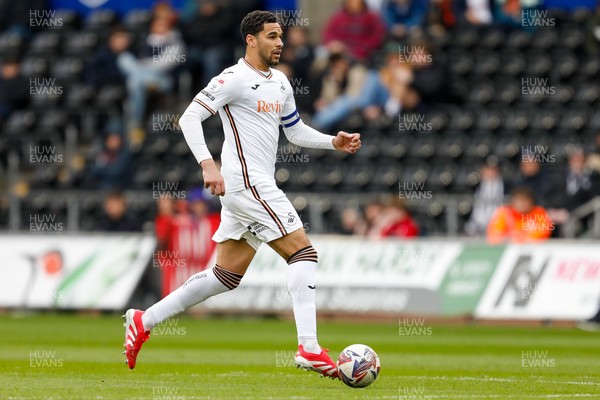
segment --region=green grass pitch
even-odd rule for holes
[[[200,319],[181,317],[160,326],[141,351],[136,369],[130,372],[124,363],[122,320],[117,316],[81,316],[66,314],[17,315],[0,314],[0,399],[7,399],[269,399],[543,399],[600,398],[600,335],[564,328],[531,328],[428,325],[425,319],[425,329],[399,329],[398,321],[381,324],[319,322],[319,338],[322,345],[330,348],[334,359],[345,346],[355,343],[369,344],[379,354],[382,366],[379,378],[368,388],[352,389],[337,381],[319,378],[317,374],[294,369],[291,361],[296,345],[293,321],[253,319]]]

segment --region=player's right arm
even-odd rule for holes
[[[197,94],[179,120],[179,124],[188,145],[202,169],[203,173],[204,184],[206,188],[210,188],[212,194],[217,195],[221,195],[225,194],[225,189],[224,180],[213,159],[206,144],[202,126],[202,122],[209,117],[217,113],[219,109],[236,98],[239,92],[240,85],[235,82],[236,78],[234,72],[226,70],[215,78],[213,78],[205,88]]]

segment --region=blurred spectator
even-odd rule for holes
[[[375,12],[380,13],[381,13],[382,10],[384,6],[384,3],[388,0],[365,0],[365,2],[369,9]]]
[[[379,49],[382,44],[385,37],[385,26],[380,16],[373,12],[369,11],[364,0],[345,0],[341,9],[332,15],[326,24],[323,36],[323,42],[332,52],[347,51],[357,60],[361,61],[365,61],[369,60],[375,50]]]
[[[413,52],[406,59],[412,68],[413,78],[411,82],[411,86],[416,92],[421,100],[426,104],[431,104],[437,102],[442,102],[447,98],[446,87],[446,76],[444,67],[441,61],[435,55],[432,51],[430,43],[423,40],[411,41],[409,45]]]
[[[95,187],[99,189],[123,189],[127,188],[130,181],[132,169],[133,168],[131,154],[128,147],[123,142],[123,137],[119,127],[115,124],[110,124],[108,131],[105,137],[102,149],[95,159],[95,163],[92,169],[92,178],[96,183]]]
[[[413,219],[408,210],[405,203],[398,199],[386,205],[376,220],[375,224],[367,234],[368,236],[375,237],[400,237],[404,238],[415,237],[419,235],[419,229],[416,223]]]
[[[313,64],[314,54],[313,46],[309,44],[307,31],[301,27],[289,27],[284,37],[285,44],[282,50],[282,54],[281,58],[282,62],[289,64],[292,68],[294,77],[299,78],[305,85],[309,78],[311,65]]]
[[[171,246],[171,239],[172,221],[175,213],[174,200],[167,196],[158,199],[157,204],[157,215],[155,221],[155,233],[157,241],[157,250],[168,250]]]
[[[595,142],[594,142],[588,155],[587,162],[588,167],[597,173],[600,173],[600,131],[595,137]]]
[[[547,196],[546,202],[550,216],[555,223],[560,224],[567,222],[570,212],[600,194],[600,174],[596,173],[590,168],[586,166],[586,155],[583,149],[577,147],[569,156],[567,169],[562,172],[558,178],[551,181]]]
[[[504,196],[506,192],[497,157],[489,157],[480,169],[481,180],[475,192],[473,209],[470,218],[465,227],[466,233],[470,236],[481,236],[485,235],[490,220],[497,208],[503,204]]]
[[[410,32],[416,33],[420,32],[425,20],[428,0],[387,0],[383,7],[382,14],[388,30],[393,38],[402,38],[409,35]]]
[[[533,158],[522,159],[519,167],[520,171],[514,183],[514,187],[525,187],[531,190],[535,197],[535,202],[542,204],[549,185],[549,181],[548,174],[542,170],[539,162]]]
[[[188,57],[187,62],[193,73],[197,73],[198,68],[202,73],[202,86],[206,85],[211,79],[223,70],[232,53],[233,47],[232,35],[239,22],[234,19],[234,14],[221,2],[217,0],[196,0],[197,4],[194,10],[190,10],[188,14],[183,14],[181,28],[184,40],[188,46]]]
[[[125,81],[125,76],[117,64],[117,59],[120,54],[129,50],[131,43],[131,38],[129,32],[122,28],[115,28],[111,33],[108,39],[107,45],[99,50],[94,54],[86,65],[85,76],[86,82],[94,86],[97,91],[105,85],[124,85]]]
[[[178,201],[174,203],[175,212],[174,214],[170,203],[159,204],[159,214],[155,222],[157,231],[160,235],[159,242],[168,252],[163,254],[169,262],[163,262],[161,270],[162,274],[162,290],[164,296],[181,285],[191,275],[206,268],[216,245],[212,238],[220,222],[220,214],[209,207],[210,195],[204,189],[198,188],[187,192],[187,201]]]
[[[379,201],[371,201],[365,205],[363,211],[364,219],[364,223],[361,228],[355,232],[362,235],[367,235],[370,231],[374,230],[378,222],[380,216],[384,209],[383,204]]]
[[[464,17],[467,22],[473,25],[479,26],[480,25],[488,25],[493,22],[493,18],[491,8],[490,0],[465,0],[465,6]]]
[[[366,67],[360,64],[353,64],[346,56],[336,53],[330,56],[328,66],[319,80],[320,92],[319,98],[315,103],[315,107],[316,113],[313,119],[313,123],[317,129],[328,130],[351,114],[354,110],[363,108],[368,105],[368,99],[363,94],[368,79],[376,79],[375,75],[371,77]]]
[[[419,233],[419,228],[411,216],[404,202],[399,199],[396,199],[383,203],[379,201],[371,201],[364,206],[363,217],[355,209],[349,208],[342,211],[342,225],[343,233],[370,237],[374,238],[395,237],[416,237]]]
[[[173,26],[177,23],[178,15],[176,10],[172,6],[170,1],[164,0],[166,1],[160,1],[155,4],[152,11],[153,20],[159,19],[165,21],[169,26]]]
[[[29,103],[29,81],[24,77],[20,75],[20,63],[15,59],[7,58],[2,63],[0,74],[0,122],[3,122],[13,110],[23,108]]]
[[[436,36],[441,36],[445,35],[447,30],[454,28],[457,22],[457,6],[458,2],[451,0],[430,0],[428,15],[428,28],[430,33]]]
[[[525,187],[518,187],[512,191],[509,205],[499,207],[494,214],[488,226],[487,233],[487,239],[490,244],[498,244],[507,242],[518,243],[523,243],[539,241],[548,239],[552,233],[554,226],[544,208],[536,205],[532,190]]]
[[[291,26],[284,35],[285,42],[280,63],[275,68],[283,72],[289,80],[293,90],[297,108],[301,112],[313,113],[313,105],[316,100],[316,96],[312,79],[311,70],[314,58],[314,50],[308,41],[307,31],[301,27]]]
[[[495,22],[501,25],[514,28],[523,27],[522,18],[522,12],[523,10],[521,0],[491,0],[493,3],[493,17]],[[529,5],[536,4],[535,0],[527,4]]]
[[[178,31],[171,26],[170,18],[154,18],[151,23],[149,33],[147,37],[143,57],[138,60],[131,52],[124,52],[119,55],[117,60],[119,68],[126,75],[126,84],[129,96],[131,125],[133,130],[130,139],[136,144],[143,140],[144,135],[141,129],[145,111],[147,94],[151,89],[164,93],[168,92],[174,87],[174,78],[171,72],[185,60],[185,46]]]
[[[363,235],[366,231],[366,227],[365,222],[359,210],[352,207],[343,209],[340,216],[341,222],[341,234],[350,235]]]
[[[168,196],[159,198],[157,205],[157,215],[155,221],[155,233],[157,241],[155,257],[157,266],[160,268],[161,278],[161,294],[163,297],[170,292],[169,276],[173,273],[168,270],[178,267],[180,258],[174,246],[175,238],[173,233],[175,229],[175,207],[174,200]]]
[[[585,48],[589,55],[596,56],[600,55],[600,3],[598,3],[594,15],[588,20],[585,28],[586,34]]]
[[[412,78],[412,74],[410,68],[405,64],[399,64],[398,43],[389,43],[386,47],[386,54],[383,65],[375,74],[376,79],[372,79],[368,80],[363,91],[365,98],[368,104],[363,109],[363,116],[368,121],[372,121],[379,120],[380,125],[387,125],[397,118],[402,107],[402,102],[405,97],[405,93],[409,85]],[[387,123],[383,122],[387,119]]]
[[[387,52],[384,65],[379,71],[375,87],[364,90],[368,105],[362,109],[366,119],[370,121],[378,120],[379,125],[385,125],[384,120],[389,124],[392,120],[396,121],[400,114],[418,112],[423,114],[426,110],[426,102],[435,103],[445,98],[445,75],[443,67],[438,61],[434,62],[427,43],[420,41],[405,45],[400,45],[396,43],[390,43],[386,46]]]
[[[109,232],[125,232],[138,231],[140,228],[134,225],[127,213],[128,212],[126,199],[121,192],[116,191],[110,193],[105,197],[103,205],[103,215],[98,221],[97,230]]]

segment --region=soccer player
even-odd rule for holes
[[[339,131],[336,136],[325,135],[305,125],[297,112],[292,87],[283,73],[270,68],[278,64],[282,50],[282,30],[274,14],[266,11],[252,11],[241,22],[241,33],[246,45],[246,56],[214,78],[193,100],[180,119],[180,126],[187,142],[202,169],[205,186],[215,195],[221,196],[221,223],[213,238],[217,245],[216,265],[212,268],[193,275],[180,287],[145,311],[130,309],[125,314],[125,346],[126,362],[131,370],[135,367],[137,355],[153,327],[165,320],[214,295],[235,289],[239,284],[261,243],[265,242],[288,262],[288,290],[291,296],[299,343],[295,361],[298,366],[335,379],[337,375],[337,366],[317,342],[315,301],[317,254],[306,235],[300,218],[285,194],[276,186],[274,175],[280,124],[289,141],[299,146],[336,150],[354,154],[361,147],[360,134]],[[225,137],[221,155],[222,167],[220,172],[206,146],[201,122],[218,112],[222,121]]]

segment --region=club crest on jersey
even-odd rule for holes
[[[285,87],[282,81],[281,84],[280,89],[284,94],[285,92]]]
[[[263,112],[270,113],[272,112],[277,113],[281,113],[281,112],[283,108],[283,104],[278,102],[270,103],[263,100],[258,100],[257,105],[257,112]]]

